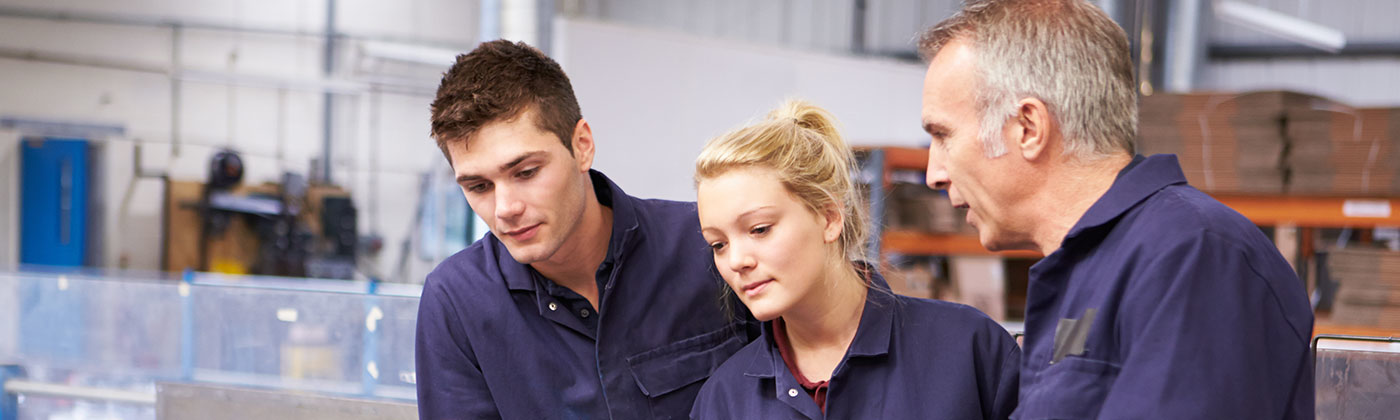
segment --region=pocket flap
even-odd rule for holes
[[[1111,385],[1120,371],[1120,367],[1113,363],[1076,356],[1069,356],[1047,368],[1038,375],[1035,391],[1029,392],[1022,391],[1018,407],[1012,418],[1021,420],[1044,419],[1089,419],[1096,418]]]
[[[718,330],[677,341],[627,358],[630,369],[643,394],[653,398],[672,392],[707,378],[713,369],[717,367],[744,345],[742,337],[743,324],[739,323],[724,327]]]

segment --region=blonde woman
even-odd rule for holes
[[[691,413],[692,419],[904,419],[908,418],[1003,419],[1009,416],[1017,401],[1019,349],[1006,331],[982,313],[964,305],[893,295],[876,269],[861,260],[867,233],[864,208],[850,177],[855,163],[829,112],[804,102],[791,101],[771,112],[766,120],[711,140],[696,162],[696,176],[701,232],[713,251],[716,265],[727,286],[763,325],[761,339],[750,343],[718,368],[703,387]]]

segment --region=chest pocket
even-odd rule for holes
[[[1012,418],[1022,420],[1066,419],[1091,419],[1097,417],[1107,395],[1109,389],[1118,375],[1120,368],[1115,364],[1087,358],[1070,356],[1065,358],[1042,371],[1035,387],[1036,391],[1029,395],[1023,393],[1019,405]]]
[[[720,329],[685,339],[626,358],[631,372],[641,392],[649,398],[653,419],[686,418],[703,382],[710,373],[744,345],[744,324],[737,323]]]

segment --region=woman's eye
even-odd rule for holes
[[[710,246],[713,252],[717,253],[721,251],[725,245],[725,243],[721,242],[714,242],[710,244]]]
[[[755,227],[751,230],[751,234],[760,235],[767,233],[771,229],[771,225],[764,225],[762,226]]]

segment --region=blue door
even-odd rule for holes
[[[43,138],[21,141],[20,242],[20,264],[33,264],[77,267],[83,264],[87,247],[88,171],[89,148],[87,140]]]

